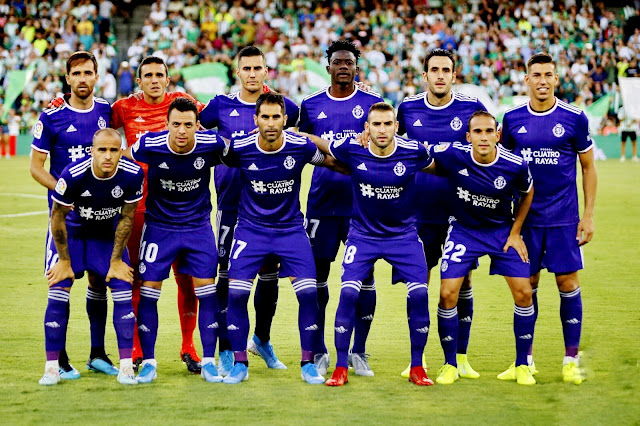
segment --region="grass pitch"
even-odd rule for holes
[[[290,368],[284,371],[268,370],[260,358],[250,358],[250,380],[238,386],[205,383],[199,376],[190,375],[178,358],[180,336],[176,302],[176,288],[171,278],[166,281],[160,303],[160,330],[157,343],[158,379],[154,384],[123,387],[114,378],[88,372],[84,366],[90,347],[88,322],[84,307],[86,279],[76,281],[73,289],[67,346],[73,364],[82,372],[82,379],[46,388],[36,383],[42,374],[44,362],[43,319],[47,289],[42,273],[47,214],[9,216],[46,210],[45,192],[28,174],[28,157],[0,161],[0,423],[140,424],[187,424],[220,422],[250,424],[335,424],[339,423],[388,424],[428,423],[445,424],[640,424],[640,290],[638,286],[639,266],[640,164],[609,161],[597,163],[599,179],[595,239],[584,248],[586,268],[581,274],[584,308],[583,349],[587,357],[588,380],[580,386],[565,385],[561,378],[563,347],[557,290],[551,275],[543,275],[539,293],[540,313],[536,329],[534,355],[539,372],[537,386],[525,387],[498,381],[495,377],[513,361],[515,353],[512,329],[513,303],[504,279],[488,276],[488,259],[482,259],[480,269],[474,273],[475,312],[468,357],[481,376],[478,380],[461,379],[453,385],[418,388],[398,376],[409,362],[409,344],[405,305],[406,288],[390,285],[390,267],[382,261],[376,265],[378,305],[367,348],[375,377],[350,376],[349,384],[340,389],[307,385],[300,379],[296,300],[288,280],[280,280],[279,307],[273,324],[272,341],[280,359]],[[437,336],[438,273],[435,269],[430,292],[431,334],[426,349],[432,379],[444,360]],[[327,342],[334,362],[332,324],[338,299],[340,264],[335,262],[330,280],[331,298],[327,316]],[[117,361],[116,339],[111,324],[107,328],[107,349]]]

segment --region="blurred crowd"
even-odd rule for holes
[[[326,65],[325,51],[331,41],[341,38],[353,39],[361,49],[359,80],[365,82],[396,106],[406,97],[423,90],[422,61],[427,52],[435,48],[449,49],[457,53],[457,82],[483,86],[496,104],[516,95],[526,95],[525,63],[532,54],[545,50],[555,58],[560,81],[557,93],[563,100],[585,107],[607,94],[618,92],[617,80],[619,76],[640,77],[640,1],[625,8],[607,9],[605,3],[574,0],[551,1],[507,0],[340,0],[335,1],[285,0],[182,1],[158,0],[153,4],[140,32],[125,52],[118,52],[111,16],[118,14],[129,20],[136,1],[121,0],[116,4],[109,0],[0,1],[0,83],[5,87],[7,70],[24,69],[33,64],[34,73],[17,105],[26,129],[39,110],[65,89],[64,64],[70,52],[82,49],[91,50],[98,57],[100,78],[97,94],[111,101],[135,90],[135,70],[143,57],[152,54],[164,58],[169,66],[172,80],[170,90],[185,90],[179,69],[191,65],[206,62],[221,62],[228,65],[232,91],[238,87],[233,70],[233,56],[245,45],[254,44],[263,49],[270,72],[268,84],[298,102],[312,90],[305,69],[305,57]]]

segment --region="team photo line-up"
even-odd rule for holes
[[[65,65],[71,93],[53,101],[34,127],[30,172],[37,182],[48,188],[50,215],[44,268],[49,287],[44,322],[46,361],[41,386],[81,378],[65,351],[71,287],[75,279],[88,274],[86,305],[92,339],[87,369],[115,376],[120,384],[133,385],[155,381],[158,367],[154,353],[159,324],[157,303],[172,268],[176,279],[182,336],[180,355],[188,370],[211,382],[237,384],[249,379],[248,351],[262,358],[270,369],[287,369],[275,353],[269,336],[278,298],[278,278],[289,277],[299,304],[298,324],[301,344],[301,378],[309,384],[345,385],[350,367],[357,376],[374,376],[365,347],[377,303],[373,263],[382,258],[392,265],[392,281],[406,283],[411,362],[401,376],[422,387],[435,384],[427,375],[424,351],[429,331],[428,286],[431,268],[440,263],[440,295],[437,312],[439,336],[445,360],[434,381],[442,385],[479,377],[466,356],[473,313],[472,271],[484,254],[491,257],[490,273],[504,276],[514,298],[515,361],[496,378],[533,386],[537,372],[532,355],[534,331],[538,311],[537,290],[542,268],[555,274],[560,297],[560,312],[565,348],[561,372],[564,382],[578,384],[587,379],[579,357],[582,309],[578,272],[583,266],[581,249],[594,237],[593,214],[597,180],[586,114],[554,97],[558,79],[553,59],[545,53],[533,55],[526,64],[530,101],[507,111],[500,126],[478,99],[452,91],[456,60],[450,51],[437,49],[425,56],[423,76],[428,90],[405,99],[396,110],[356,80],[360,51],[351,41],[337,40],[326,51],[331,85],[306,97],[300,106],[265,86],[267,71],[262,50],[249,45],[238,53],[236,74],[242,84],[239,92],[217,96],[205,105],[184,93],[167,92],[168,70],[162,58],[146,57],[136,71],[140,90],[112,104],[92,95],[98,78],[96,57],[86,51],[74,52]],[[331,377],[325,381],[331,361],[324,338],[329,273],[342,241],[345,245],[341,286],[334,328],[337,359]],[[117,369],[105,352],[108,286],[111,292],[120,364]],[[308,163],[314,165],[305,218],[301,213],[299,195],[303,167]],[[254,334],[249,338],[248,300],[257,274]],[[217,200],[215,236],[213,230],[210,185],[212,167]],[[580,218],[576,174],[579,160],[585,208]],[[197,323],[204,352],[200,358],[192,340]]]

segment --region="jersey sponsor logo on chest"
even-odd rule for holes
[[[169,191],[188,192],[199,188],[200,184],[201,178],[197,178],[179,182],[175,182],[172,180],[168,180],[160,179],[160,183],[163,190]]]
[[[272,182],[267,182],[256,180],[252,180],[250,181],[252,188],[255,193],[262,194],[275,195],[280,194],[289,193],[293,192],[293,188],[295,184],[295,180],[291,179],[289,180],[280,180]]]
[[[532,149],[528,147],[526,148],[522,148],[520,152],[524,160],[528,162],[537,165],[557,165],[561,153],[551,148],[541,148],[536,150],[532,150]]]
[[[461,187],[457,187],[457,194],[458,198],[466,202],[470,202],[473,206],[494,209],[496,208],[500,201],[499,199],[495,199],[484,195],[479,195],[473,194],[469,191]]]
[[[68,148],[69,157],[73,163],[80,159],[85,157],[86,155],[90,155],[91,150],[90,146],[75,145]]]
[[[399,198],[404,188],[390,185],[380,187],[376,187],[370,184],[364,183],[359,184],[362,197],[370,198],[374,198],[378,200],[384,200],[395,199]]]

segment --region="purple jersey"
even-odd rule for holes
[[[241,172],[242,190],[238,218],[239,223],[245,221],[259,227],[286,230],[303,226],[303,218],[300,210],[299,193],[302,169],[307,163],[320,164],[325,157],[309,139],[283,130],[283,146],[275,152],[266,152],[258,146],[258,133],[243,138],[233,139],[229,147],[229,151],[224,158],[225,164],[239,168]]]
[[[39,120],[34,126],[32,148],[37,151],[50,154],[50,173],[57,180],[64,168],[71,163],[84,159],[89,156],[94,134],[97,130],[103,129],[110,126],[111,107],[108,102],[100,98],[93,98],[94,102],[91,108],[84,110],[79,110],[72,107],[66,102],[58,108],[45,109],[41,114]],[[49,198],[54,193],[49,190]]]
[[[369,149],[365,149],[357,142],[334,141],[330,146],[331,153],[338,160],[348,165],[351,171],[351,184],[354,196],[353,215],[351,221],[351,230],[367,237],[382,238],[399,238],[410,232],[416,233],[409,191],[414,182],[414,174],[429,165],[432,160],[426,147],[421,143],[396,137],[394,151],[386,157],[381,157],[374,154]]]
[[[577,154],[586,152],[593,147],[593,142],[589,134],[588,119],[581,110],[557,99],[554,107],[548,111],[541,113],[534,112],[528,103],[512,108],[505,113],[502,126],[502,143],[506,148],[523,157],[529,164],[536,186],[533,202],[525,223],[534,226],[561,226],[579,223],[578,201],[576,179],[576,166]]]
[[[511,153],[498,145],[496,159],[488,164],[478,163],[473,157],[472,146],[467,143],[454,142],[432,145],[428,148],[436,162],[437,169],[445,175],[451,182],[455,190],[454,216],[461,225],[467,228],[484,228],[488,226],[511,225],[514,218],[512,207],[515,191],[526,193],[530,191],[533,183],[527,164],[522,158]]]
[[[210,101],[200,114],[200,121],[202,126],[208,129],[217,128],[219,134],[228,140],[246,135],[257,127],[254,120],[255,110],[255,103],[244,102],[240,98],[240,92],[224,95],[219,95]],[[240,199],[241,185],[239,169],[230,168],[222,164],[215,167],[214,172],[214,180],[216,189],[218,210],[226,210],[237,211]],[[285,98],[285,111],[288,118],[284,128],[296,126],[299,115],[299,108],[291,99]]]
[[[146,206],[145,221],[158,227],[170,230],[174,229],[195,228],[210,222],[210,214],[212,209],[210,189],[211,167],[220,163],[220,158],[225,148],[224,142],[217,137],[215,131],[198,131],[195,135],[195,145],[190,152],[182,154],[174,152],[169,145],[169,131],[151,132],[144,135],[132,146],[131,155],[136,161],[148,164],[148,195]]]
[[[66,219],[67,228],[84,234],[94,238],[98,235],[113,239],[115,230],[123,204],[137,202],[142,198],[144,174],[140,166],[124,158],[120,159],[115,174],[108,178],[96,178],[93,168],[93,158],[91,157],[83,161],[68,165],[62,172],[51,198],[61,205],[73,207]]]
[[[299,127],[301,131],[316,135],[331,142],[349,137],[353,137],[363,131],[370,106],[383,100],[375,93],[361,91],[357,87],[351,96],[344,98],[335,98],[329,94],[329,87],[308,96],[303,100],[301,107]],[[352,212],[353,196],[349,177],[324,168],[316,168],[313,172],[311,187],[308,198],[307,215],[316,217],[323,216],[350,216]]]
[[[451,101],[440,107],[433,106],[427,102],[427,93],[423,92],[413,96],[405,98],[398,110],[399,134],[406,134],[410,139],[428,142],[432,144],[442,142],[465,142],[469,118],[477,110],[487,110],[482,103],[476,98],[453,92]],[[454,190],[447,179],[430,174],[418,173],[415,178],[416,182],[412,189],[411,197],[414,201],[417,221],[421,223],[446,224],[449,217],[452,213],[450,207],[453,202]]]

